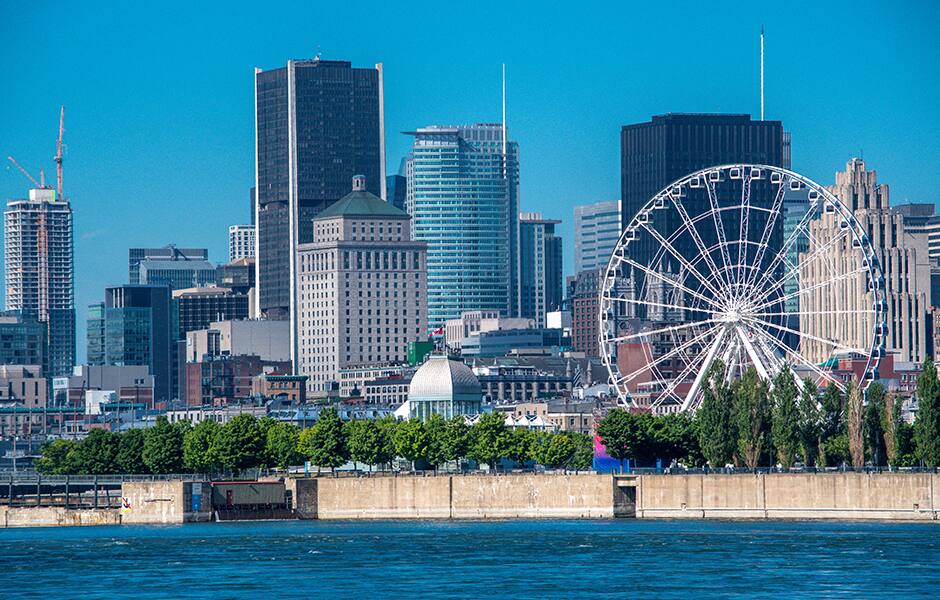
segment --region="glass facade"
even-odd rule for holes
[[[290,61],[286,67],[256,73],[256,132],[258,228],[258,276],[260,309],[268,318],[288,318],[292,304],[292,250],[298,244],[313,242],[312,219],[322,210],[349,192],[349,183],[354,174],[365,175],[367,190],[381,197],[384,179],[380,72],[379,68],[353,68],[350,62],[315,60]]]
[[[555,235],[555,226],[561,221],[544,219],[537,213],[522,213],[519,225],[520,236],[519,279],[519,317],[534,319],[538,327],[546,327],[546,314],[560,309],[563,295],[562,262],[562,239]]]
[[[413,218],[414,239],[428,243],[428,323],[430,329],[436,329],[465,311],[496,310],[506,317],[518,314],[516,287],[518,274],[518,145],[514,142],[507,142],[504,162],[502,125],[481,124],[472,126],[450,127],[431,126],[411,133],[416,137],[406,165],[407,186],[406,207]]]

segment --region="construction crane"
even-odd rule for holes
[[[8,156],[7,159],[10,162],[26,177],[27,177],[36,188],[41,188],[45,186],[42,185],[23,167],[11,156]]]
[[[62,105],[60,111],[60,119],[58,136],[56,144],[56,154],[54,158],[56,164],[57,184],[57,196],[60,200],[62,197],[63,175],[63,145],[64,123],[64,105]]]

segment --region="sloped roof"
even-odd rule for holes
[[[315,219],[323,219],[344,216],[354,216],[400,218],[405,219],[410,217],[407,213],[367,191],[353,191],[342,198],[318,214]]]

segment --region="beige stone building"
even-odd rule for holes
[[[827,188],[853,212],[879,258],[883,272],[887,309],[886,351],[894,353],[898,362],[921,361],[926,355],[928,331],[927,312],[929,303],[930,273],[927,239],[905,231],[903,215],[890,208],[889,189],[886,184],[878,184],[875,171],[866,170],[864,161],[856,158],[848,161],[845,172],[836,173],[836,184]],[[800,273],[803,288],[812,290],[800,297],[800,312],[844,310],[844,315],[825,314],[801,317],[801,330],[816,337],[835,340],[852,347],[867,348],[874,325],[868,312],[875,300],[867,289],[864,275],[836,280],[841,275],[861,267],[859,252],[852,247],[852,236],[845,236],[845,240],[828,249],[823,256],[811,261],[801,260]],[[843,233],[837,215],[826,214],[810,224],[811,243],[807,253],[812,253]],[[829,357],[832,347],[803,337],[802,352],[809,358],[820,361]],[[820,285],[829,280],[836,281],[830,285]]]
[[[353,191],[319,214],[313,221],[314,242],[298,246],[298,356],[297,372],[308,376],[308,391],[311,396],[320,396],[338,383],[340,370],[359,365],[398,364],[406,361],[408,342],[427,339],[426,270],[426,244],[412,239],[409,215],[365,190],[365,179],[357,176],[353,181]]]

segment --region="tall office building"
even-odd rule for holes
[[[756,121],[746,114],[670,114],[653,117],[650,122],[624,126],[621,132],[621,226],[626,227],[649,200],[670,183],[697,170],[713,166],[737,163],[761,164],[782,167],[788,162],[789,136],[785,136],[781,121]],[[662,264],[653,265],[656,255],[662,251],[662,246],[651,236],[644,236],[631,245],[631,256],[638,263],[668,272],[678,262],[665,253]],[[695,190],[682,200],[690,219],[708,210],[709,201],[704,191]],[[755,182],[751,192],[751,203],[770,206],[774,191],[769,184]],[[672,232],[680,226],[679,216],[673,211],[666,211],[656,217],[658,230]],[[685,236],[674,244],[679,252],[687,256],[695,256],[697,251],[690,236]],[[763,231],[767,215],[752,210],[749,220],[752,231]],[[646,295],[650,292],[644,284],[643,273],[636,273],[622,275],[634,278],[636,294]],[[771,246],[783,244],[783,224],[779,222],[769,241]],[[723,218],[725,229],[735,231],[739,223],[735,214],[724,214]],[[717,238],[706,231],[701,235],[706,246],[713,244]],[[638,306],[638,317],[646,318],[645,306]]]
[[[48,333],[46,324],[39,321],[29,314],[25,314],[20,311],[6,311],[0,314],[0,365],[38,365],[46,372],[45,362],[48,357],[46,339]]]
[[[436,328],[468,311],[497,309],[504,317],[518,314],[517,284],[519,266],[518,227],[519,164],[517,143],[504,139],[504,128],[498,124],[479,124],[471,126],[429,126],[409,133],[414,136],[413,147],[406,164],[407,192],[406,207],[413,220],[414,238],[428,243],[428,325]]]
[[[50,377],[68,375],[73,367],[75,355],[75,314],[74,305],[72,212],[68,200],[58,197],[55,190],[43,188],[29,190],[29,199],[15,199],[8,202],[5,214],[4,238],[5,242],[5,271],[6,309],[22,312],[45,324],[47,335],[47,358],[43,363]]]
[[[906,232],[904,215],[890,208],[889,186],[877,182],[876,172],[867,170],[863,160],[855,158],[847,162],[846,171],[837,173],[835,185],[828,187],[855,215],[879,258],[883,272],[887,307],[887,323],[886,350],[895,354],[895,361],[920,362],[926,357],[930,343],[927,311],[930,304],[930,265],[927,237]],[[824,258],[800,263],[801,284],[811,292],[801,297],[801,309],[822,311],[835,309],[844,312],[844,318],[834,320],[827,315],[817,315],[804,319],[800,329],[821,339],[838,339],[850,347],[864,347],[870,338],[873,325],[868,314],[873,301],[863,277],[843,279],[826,285],[838,273],[850,273],[857,268],[857,253],[835,215],[826,214],[809,225],[813,240],[824,247],[832,240],[842,238],[843,242],[833,245]],[[829,358],[830,346],[804,338],[804,355],[821,361]]]
[[[598,202],[586,205],[579,205],[574,208],[574,260],[576,273],[587,270],[594,270],[606,267],[612,252],[621,234],[621,219],[620,200]]]
[[[404,175],[396,174],[386,176],[386,185],[387,201],[400,210],[405,210],[405,204],[407,193],[407,180]]]
[[[254,225],[233,225],[229,227],[229,262],[233,262],[239,260],[255,256],[255,229]]]
[[[256,275],[259,311],[269,319],[292,319],[292,358],[297,358],[297,315],[293,308],[296,304],[297,245],[314,241],[312,219],[321,211],[347,194],[352,175],[363,174],[371,193],[385,198],[385,181],[383,80],[381,63],[372,68],[353,68],[350,62],[315,60],[291,60],[283,67],[265,71],[256,68],[255,77],[257,238]]]
[[[140,275],[140,263],[145,260],[168,262],[193,262],[208,261],[208,250],[204,248],[177,248],[173,243],[161,248],[129,248],[128,253],[128,283],[133,284],[145,284]]]
[[[413,240],[408,214],[368,192],[363,178],[357,176],[353,181],[353,191],[338,202],[321,212],[314,221],[314,242],[299,247],[300,347],[298,373],[309,376],[308,385],[311,392],[322,394],[339,385],[339,370],[354,366],[403,363],[407,360],[409,342],[427,340],[426,265],[426,244]]]
[[[89,306],[88,346],[89,365],[147,366],[154,378],[154,400],[159,403],[173,399],[175,377],[173,371],[177,327],[175,314],[172,308],[170,290],[167,286],[123,285],[105,288],[105,302]]]
[[[519,265],[519,317],[533,319],[538,327],[546,327],[546,313],[561,309],[563,296],[562,255],[562,239],[555,234],[555,225],[560,224],[559,220],[543,219],[540,213],[519,213]]]
[[[185,340],[188,332],[207,328],[210,323],[218,321],[240,320],[249,318],[249,297],[245,294],[235,293],[231,288],[217,287],[179,289],[172,292],[172,301],[177,317],[178,330],[175,340]]]

